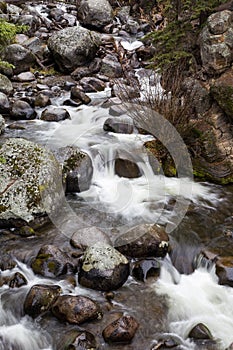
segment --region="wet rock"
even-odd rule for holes
[[[68,111],[64,108],[57,108],[53,106],[50,106],[44,110],[41,115],[41,120],[47,121],[51,121],[58,122],[66,119],[70,119],[70,115]]]
[[[35,80],[35,75],[29,71],[27,72],[23,72],[17,75],[14,80],[21,82],[29,82]]]
[[[129,275],[129,263],[127,259],[110,245],[100,242],[91,246],[85,251],[81,265],[78,277],[79,283],[84,286],[93,289],[107,291],[116,289],[121,287],[126,281]]]
[[[114,244],[118,251],[127,256],[134,257],[163,257],[167,254],[169,246],[169,238],[167,234],[163,228],[157,225],[149,224],[142,224],[134,227],[121,236],[117,238]]]
[[[15,260],[8,254],[1,254],[0,263],[0,269],[3,271],[13,269],[17,265]]]
[[[56,277],[63,274],[68,274],[74,272],[74,266],[73,262],[69,256],[54,245],[43,245],[39,251],[35,259],[32,260],[31,266],[34,272],[34,273],[42,275],[46,277]]]
[[[63,101],[63,105],[66,106],[78,107],[83,104],[82,103],[82,102],[78,100],[75,101],[71,99],[65,99],[67,100]]]
[[[52,53],[56,63],[62,72],[72,72],[77,67],[85,64],[93,59],[99,47],[100,43],[99,35],[84,28],[80,26],[75,27],[62,29],[62,30],[55,33],[51,36],[48,42],[48,46]]]
[[[127,116],[120,116],[122,117],[112,118],[108,118],[105,122],[103,128],[106,131],[108,131],[116,133],[130,134],[133,133],[134,130],[133,119]]]
[[[81,79],[79,83],[83,88],[84,92],[92,92],[103,91],[105,88],[106,87],[104,82],[101,80],[97,78],[93,77],[85,77]]]
[[[45,107],[51,104],[51,102],[50,97],[42,92],[43,93],[39,93],[35,98],[35,107]]]
[[[189,333],[188,337],[194,339],[198,340],[203,339],[213,339],[213,338],[209,330],[203,323],[200,323],[193,327]]]
[[[111,343],[129,343],[133,338],[139,326],[138,322],[131,316],[127,315],[126,315],[109,324],[105,329],[104,329],[102,334],[106,342]]]
[[[223,285],[227,285],[233,287],[233,259],[230,255],[229,257],[219,257],[217,258],[216,267],[216,273],[219,279],[219,284]]]
[[[5,75],[1,74],[0,75],[0,92],[5,93],[3,94],[10,95],[13,91],[13,87],[11,82]]]
[[[61,340],[59,344],[59,349],[62,350],[93,350],[97,349],[97,345],[96,340],[93,334],[84,330],[83,331],[75,329],[65,333]]]
[[[22,72],[28,71],[32,67],[33,67],[36,62],[35,56],[33,55],[31,51],[21,45],[17,44],[12,44],[6,47],[4,59],[15,66],[14,70],[13,68],[14,74],[18,74]]]
[[[154,259],[143,259],[145,260],[140,260],[133,263],[132,272],[132,274],[136,279],[144,282],[147,278],[152,277],[159,277],[160,271],[160,263],[158,260]]]
[[[63,177],[65,184],[65,191],[68,193],[80,192],[88,190],[91,184],[93,172],[92,162],[88,154],[79,150],[78,148],[72,146],[68,146],[63,148],[60,148],[56,154],[57,159],[63,164]]]
[[[25,237],[30,237],[35,235],[35,232],[33,228],[27,225],[21,227],[20,226],[19,231],[16,231],[20,236]]]
[[[84,93],[80,88],[81,87],[75,86],[71,88],[71,99],[76,100],[74,101],[79,100],[85,104],[86,104],[90,103],[91,99],[91,98]]]
[[[121,158],[116,158],[115,161],[115,172],[118,176],[122,177],[131,178],[137,178],[141,176],[142,175],[140,170],[137,164],[134,162],[130,160]]]
[[[31,120],[36,118],[37,114],[34,109],[30,106],[30,104],[25,101],[21,100],[17,100],[13,103],[11,111],[11,117],[14,119],[22,119]]]
[[[64,322],[68,322],[74,324],[80,324],[92,320],[100,318],[101,316],[99,305],[91,299],[87,297],[82,296],[61,295],[63,296],[59,296],[52,308],[53,313],[60,321]]]
[[[18,272],[17,272],[9,279],[9,283],[8,283],[10,288],[18,288],[24,285],[27,285],[27,278],[26,280],[25,276]]]
[[[12,138],[5,141],[0,150],[0,194],[0,220],[6,224],[9,219],[11,226],[14,221],[23,221],[24,225],[28,222],[32,220],[37,216],[48,213],[58,205],[60,196],[60,179],[61,173],[58,163],[51,152],[37,144],[20,138]]]
[[[0,113],[4,114],[6,113],[8,114],[10,110],[10,104],[8,98],[5,93],[0,92]]]
[[[61,293],[62,291],[61,287],[56,285],[41,285],[37,284],[39,285],[34,285],[30,290],[27,295],[24,304],[24,312],[30,316],[34,318],[38,317],[41,314],[49,310],[55,302]]]
[[[122,76],[123,74],[122,66],[121,65],[117,58],[113,55],[108,54],[103,58],[102,63],[102,65],[100,70],[100,74],[102,74],[110,78],[117,78]]]
[[[113,13],[112,8],[108,1],[109,0],[81,0],[78,10],[79,19],[82,24],[100,29],[112,22],[113,18]]]
[[[110,240],[106,234],[98,228],[94,226],[90,227],[82,228],[76,231],[72,236],[70,242],[73,247],[83,249],[96,243],[101,242],[105,244],[110,244]]]
[[[0,116],[0,135],[4,133],[5,129],[5,120],[1,114]]]

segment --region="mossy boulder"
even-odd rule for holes
[[[59,200],[61,191],[60,186],[61,182],[60,177],[60,167],[56,159],[50,151],[37,144],[21,138],[12,138],[5,141],[0,149],[0,227],[9,226],[9,221],[13,224],[14,220],[16,221],[29,222],[39,215],[51,213],[56,207]]]

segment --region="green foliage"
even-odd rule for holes
[[[1,19],[0,20],[0,50],[1,50],[6,46],[13,42],[15,38],[16,34],[25,32],[27,30],[27,26],[16,25],[12,23],[7,22]]]

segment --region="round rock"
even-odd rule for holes
[[[98,290],[107,291],[114,290],[120,288],[126,281],[129,275],[129,263],[125,256],[120,253],[115,249],[111,246],[105,243],[100,242],[88,247],[84,254],[83,259],[81,264],[79,273],[78,278],[80,284],[89,288]]]
[[[103,336],[106,342],[113,343],[129,343],[133,338],[139,326],[138,322],[131,316],[127,315],[125,315],[114,321],[106,327],[103,331]]]
[[[58,122],[66,119],[70,119],[70,115],[68,111],[64,108],[55,108],[54,106],[50,106],[44,110],[41,115],[41,120],[47,121],[51,121]]]

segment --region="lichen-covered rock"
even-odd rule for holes
[[[226,10],[215,13],[208,17],[207,24],[203,29],[200,35],[200,50],[203,68],[209,74],[218,74],[224,72],[231,65],[232,61],[233,39],[232,41],[233,18],[231,11]]]
[[[34,318],[35,318],[41,314],[49,310],[55,302],[61,293],[62,291],[61,287],[56,285],[38,285],[40,284],[32,286],[26,297],[24,304],[24,312]]]
[[[8,46],[7,47],[5,51],[4,58],[4,59],[15,66],[13,70],[15,74],[18,74],[22,72],[30,70],[31,67],[36,63],[36,59],[35,57],[30,50],[18,44],[12,44]]]
[[[113,18],[113,11],[111,6],[108,0],[81,0],[78,10],[79,18],[82,24],[89,26],[95,27],[100,29],[104,27],[106,25],[112,22]]]
[[[0,116],[0,135],[4,133],[5,129],[5,120],[1,114]]]
[[[56,277],[63,274],[70,273],[74,271],[74,265],[70,257],[65,253],[55,246],[53,245],[43,245],[39,251],[35,259],[32,260],[31,266],[34,272],[35,273],[40,274],[46,277]]]
[[[12,138],[5,141],[0,150],[0,225],[4,226],[8,220],[23,220],[28,222],[34,219],[36,215],[50,213],[58,205],[61,191],[60,187],[61,183],[60,179],[61,173],[59,165],[52,153],[39,145],[21,138]]]
[[[126,281],[129,275],[129,264],[128,260],[124,256],[111,246],[105,243],[100,242],[91,246],[85,251],[78,276],[79,282],[82,285],[93,289],[107,291],[116,289],[122,286]]]
[[[52,53],[55,61],[59,68],[63,72],[71,72],[77,67],[85,64],[93,59],[99,47],[100,43],[100,39],[98,34],[94,32],[80,26],[75,26],[75,27],[63,29],[51,35],[51,36],[48,42],[48,46]]]
[[[101,317],[100,307],[96,302],[89,298],[84,296],[79,296],[63,295],[59,296],[52,308],[53,313],[60,321],[67,322],[74,324],[80,324],[86,321],[93,320]]]
[[[114,244],[117,249],[123,254],[127,256],[136,257],[163,257],[167,254],[169,246],[169,238],[167,234],[163,228],[157,225],[149,224],[142,224],[136,226],[129,230],[121,236],[117,238]]]
[[[103,336],[106,342],[113,343],[129,343],[133,338],[139,326],[139,323],[132,316],[126,315],[125,315],[109,324],[103,331]]]
[[[5,75],[1,74],[0,75],[0,92],[5,93],[3,94],[10,95],[13,91],[13,86],[11,82]]]

